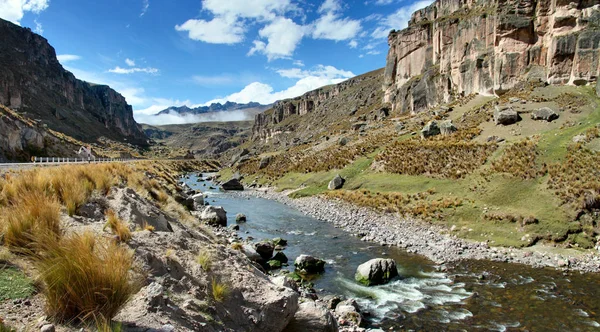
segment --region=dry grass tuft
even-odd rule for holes
[[[111,209],[106,212],[107,221],[104,227],[110,227],[113,233],[118,236],[121,242],[127,242],[132,239],[132,234],[130,229],[126,222],[119,218],[115,211]]]
[[[218,302],[223,302],[229,294],[230,293],[230,289],[229,288],[226,284],[219,282],[215,279],[213,279],[212,282],[212,291],[213,299]]]
[[[128,300],[133,295],[139,290],[139,283],[129,277],[133,262],[133,255],[129,250],[110,241],[97,240],[91,232],[83,234],[72,234],[60,240],[50,240],[44,242],[43,253],[36,260],[36,265],[40,273],[44,287],[42,293],[46,300],[46,310],[49,315],[60,322],[79,320],[84,321],[103,319],[110,320]]]
[[[204,271],[208,272],[212,269],[213,257],[211,253],[207,251],[202,251],[197,255],[196,259],[197,263],[201,266]]]
[[[506,148],[501,157],[492,163],[492,171],[500,173],[507,173],[519,178],[526,179],[530,179],[538,177],[545,173],[545,167],[537,165],[536,158],[539,153],[537,149],[537,139],[529,139],[515,143]]]
[[[0,219],[2,227],[2,231],[5,245],[15,251],[22,251],[26,252],[35,248],[31,247],[40,242],[42,238],[51,234],[55,237],[60,236],[60,204],[56,199],[37,192],[25,192],[11,199],[11,205],[3,209]]]
[[[243,248],[243,243],[239,242],[233,242],[232,244],[231,242],[231,247],[233,250],[237,250],[241,251]]]

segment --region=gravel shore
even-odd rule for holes
[[[536,268],[547,267],[552,267],[565,270],[575,270],[583,272],[600,272],[600,254],[592,252],[571,256],[548,253],[530,248],[521,249],[494,247],[490,247],[487,243],[464,240],[450,234],[440,227],[416,220],[406,219],[395,215],[379,213],[370,209],[355,206],[349,203],[338,200],[330,200],[318,197],[313,197],[294,199],[288,197],[286,192],[277,192],[271,189],[259,189],[240,192],[236,195],[258,197],[274,200],[295,208],[311,217],[328,222],[356,236],[360,236],[362,240],[390,246],[397,246],[405,249],[409,252],[424,255],[436,263],[441,265],[445,263],[467,259],[485,259],[495,261],[526,264]]]

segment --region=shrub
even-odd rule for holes
[[[506,148],[502,156],[496,161],[492,162],[491,169],[496,172],[505,173],[524,179],[532,179],[544,174],[545,170],[536,164],[536,156],[539,154],[537,148],[537,140],[533,139],[527,139],[523,141],[515,143]]]
[[[106,221],[105,227],[110,227],[113,233],[119,237],[120,241],[124,242],[128,242],[132,237],[132,235],[129,226],[121,219],[118,216],[111,208],[106,214],[107,218],[107,223]]]
[[[45,241],[43,253],[36,258],[36,266],[39,270],[43,287],[42,293],[45,298],[47,314],[60,322],[79,320],[84,321],[110,320],[139,288],[139,283],[129,277],[133,262],[133,256],[129,250],[111,241],[98,240],[90,233],[83,234],[72,234],[60,240],[53,240]]]
[[[230,290],[228,286],[226,284],[218,282],[215,278],[212,281],[212,294],[215,301],[219,302],[223,302],[225,299],[229,294]]]

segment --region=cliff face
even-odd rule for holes
[[[301,96],[276,102],[271,109],[256,115],[252,133],[253,139],[268,140],[278,137],[288,141],[296,141],[304,139],[314,134],[318,134],[318,129],[323,129],[330,125],[334,125],[346,121],[359,110],[365,111],[381,104],[381,92],[380,88],[383,76],[382,70],[377,70],[347,80],[338,84],[324,87],[308,92]],[[290,142],[283,142],[284,145]]]
[[[389,46],[383,84],[384,101],[392,104],[392,111],[417,113],[442,102],[448,102],[458,95],[479,94],[501,94],[525,79],[538,79],[551,84],[569,84],[582,85],[596,81],[600,71],[600,3],[595,0],[439,0],[430,6],[414,13],[407,29],[391,32],[388,39]]]
[[[124,139],[133,144],[146,145],[146,137],[141,128],[134,120],[131,106],[127,104],[125,98],[108,86],[90,84],[76,79],[73,74],[63,69],[56,57],[54,48],[48,44],[47,40],[29,30],[0,19],[0,103],[30,117],[41,120],[50,128],[84,141],[91,142],[102,136],[120,141]]]

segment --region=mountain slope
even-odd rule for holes
[[[95,142],[99,136],[140,145],[147,145],[146,137],[133,117],[132,107],[127,104],[124,97],[108,86],[92,84],[76,79],[74,75],[64,69],[58,61],[54,49],[46,39],[34,33],[30,30],[0,19],[0,103],[28,117],[40,120],[50,128],[86,142]]]

